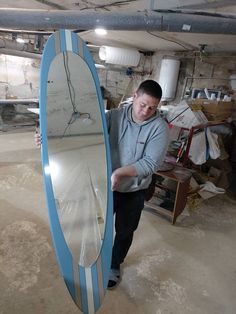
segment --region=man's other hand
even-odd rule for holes
[[[42,139],[40,134],[36,132],[34,136],[34,140],[37,147],[40,147],[42,143]]]

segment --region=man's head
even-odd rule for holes
[[[134,93],[133,108],[133,117],[134,121],[138,122],[142,122],[149,119],[151,117],[155,114],[157,108],[159,103],[162,96],[162,90],[160,86],[156,81],[152,80],[146,80],[140,84],[135,94]]]

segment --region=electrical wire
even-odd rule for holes
[[[196,48],[194,47],[191,49],[185,46],[184,44],[180,43],[179,42],[172,39],[169,39],[168,37],[168,39],[163,36],[155,34],[149,31],[147,31],[147,33],[155,37],[160,38],[167,41],[172,42],[176,44],[177,44],[183,48],[188,51],[190,51],[194,49]]]
[[[193,63],[192,70],[192,75],[190,76],[194,77],[195,72],[196,60],[196,53],[194,53]],[[193,80],[191,80],[189,88],[191,91],[192,88]],[[187,84],[187,79],[186,82]]]
[[[214,12],[205,11],[197,10],[192,10],[186,9],[182,10],[181,8],[179,9],[158,9],[152,10],[159,13],[170,13],[179,14],[192,15],[207,16],[212,17],[216,17],[232,19],[236,19],[236,16],[233,14]]]
[[[75,91],[73,86],[71,82],[70,76],[70,72],[68,62],[68,52],[66,51],[64,52],[63,53],[63,63],[65,71],[66,76],[66,80],[68,88],[70,100],[72,107],[73,111],[71,115],[70,119],[67,123],[67,125],[62,136],[63,138],[68,128],[75,120],[75,113],[77,113],[77,109],[75,103]]]
[[[69,68],[68,59],[68,52],[66,51],[67,52],[63,52],[63,62],[66,75],[66,77],[69,93],[70,98],[72,107],[73,107],[73,112],[77,112],[77,109],[75,103],[75,90],[73,85],[71,81],[71,77]]]
[[[67,130],[69,126],[75,122],[77,118],[78,118],[81,116],[87,116],[88,120],[90,118],[90,114],[86,112],[87,113],[82,113],[78,111],[76,106],[75,101],[76,95],[74,87],[71,81],[71,75],[69,67],[68,56],[68,52],[66,51],[64,52],[63,53],[63,63],[65,71],[66,77],[67,87],[68,85],[69,96],[73,111],[65,129],[63,133],[62,137],[64,137]]]
[[[87,6],[83,8],[80,8],[81,12],[83,10],[95,9],[93,10],[99,9],[103,9],[110,12],[109,7],[119,7],[123,5],[128,5],[130,3],[138,1],[136,0],[132,0],[126,1],[128,0],[122,1],[117,1],[107,4],[96,5],[96,4],[90,2],[90,4],[87,0],[83,0],[81,1],[85,3],[83,4]],[[89,3],[90,5],[90,6],[88,5]]]

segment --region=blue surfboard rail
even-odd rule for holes
[[[113,201],[110,183],[111,171],[111,163],[108,134],[102,96],[99,81],[94,63],[91,55],[86,45],[80,37],[75,33],[71,31],[62,29],[56,32],[50,36],[45,46],[41,62],[40,77],[40,92],[39,96],[40,112],[40,128],[42,139],[41,154],[44,182],[45,191],[51,232],[54,248],[61,273],[63,277],[68,290],[73,300],[83,313],[88,314],[94,314],[100,307],[106,291],[110,268],[113,239]],[[101,117],[103,129],[103,133],[106,151],[107,169],[107,202],[106,217],[104,233],[100,254],[91,266],[87,267],[82,266],[75,262],[66,242],[59,219],[56,206],[51,177],[45,170],[49,165],[47,133],[47,85],[49,68],[57,54],[69,51],[83,58],[87,65],[93,79],[95,85]]]

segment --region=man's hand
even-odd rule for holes
[[[134,177],[138,175],[134,166],[123,166],[125,167],[118,168],[112,173],[111,180],[111,189],[112,191],[116,191],[118,189],[120,182],[123,177]]]
[[[119,176],[118,171],[115,170],[112,174],[111,179],[111,190],[114,191],[118,188],[121,177]]]
[[[40,147],[42,143],[41,135],[40,134],[36,132],[34,136],[34,140],[37,147]]]

